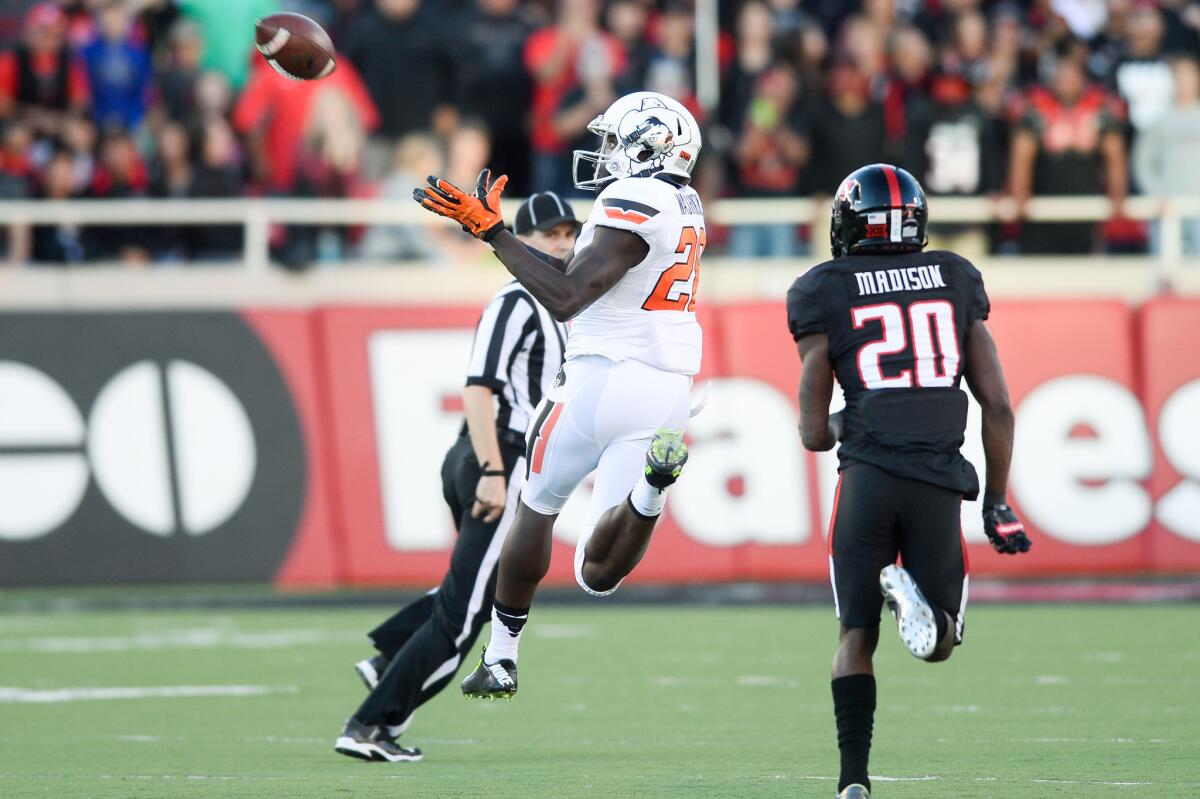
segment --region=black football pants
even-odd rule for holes
[[[490,620],[500,550],[516,510],[517,488],[511,481],[513,474],[524,474],[524,440],[516,434],[500,433],[501,453],[509,480],[509,501],[505,513],[495,522],[487,523],[470,515],[481,469],[465,432],[448,451],[442,467],[443,494],[459,530],[448,568],[440,587],[408,605],[368,633],[377,650],[391,660],[377,685],[354,714],[361,723],[406,726],[414,711],[446,687],[477,640],[481,627]]]
[[[944,610],[956,621],[956,642],[961,642],[966,601],[968,564],[960,528],[961,493],[927,483],[893,475],[871,465],[855,462],[841,470],[830,540],[830,565],[837,614],[844,628],[878,628],[883,602],[878,575],[883,567],[901,561],[931,605]]]

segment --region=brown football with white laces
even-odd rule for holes
[[[336,65],[335,48],[328,34],[318,23],[301,14],[286,12],[263,17],[256,24],[256,47],[271,66],[283,76],[293,80],[313,80],[323,78],[332,73]]]

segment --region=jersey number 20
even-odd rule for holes
[[[882,338],[863,345],[858,352],[857,362],[861,379],[866,389],[909,388],[913,386],[912,369],[904,369],[894,376],[883,376],[880,357],[903,352],[911,339],[917,386],[923,387],[947,387],[953,385],[960,360],[953,305],[947,300],[914,302],[908,307],[907,331],[903,312],[899,304],[889,303],[851,308],[854,329],[862,329],[868,322],[879,321],[882,329]]]
[[[684,227],[675,253],[685,256],[684,259],[663,272],[654,289],[642,305],[643,309],[650,311],[670,310],[677,311],[694,311],[699,288],[699,263],[702,252],[706,245],[706,233],[704,228]],[[693,278],[690,295],[681,289],[676,299],[670,299],[669,295],[677,283],[685,283]]]

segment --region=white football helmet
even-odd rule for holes
[[[646,177],[662,172],[690,180],[701,145],[700,129],[691,113],[679,102],[665,95],[654,92],[635,92],[619,98],[602,114],[589,123],[588,130],[602,137],[599,150],[575,150],[572,167],[573,184],[580,189],[596,190],[612,180],[627,177]]]

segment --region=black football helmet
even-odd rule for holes
[[[881,162],[859,168],[844,179],[834,197],[831,210],[831,249],[834,257],[853,254],[914,252],[922,249],[927,243],[928,208],[924,191],[918,181],[906,170]]]

